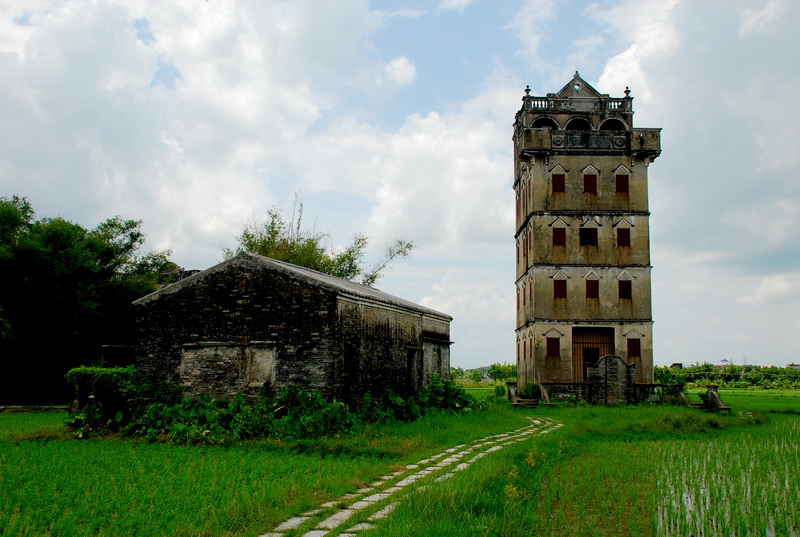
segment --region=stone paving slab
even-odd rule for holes
[[[311,510],[299,517],[293,517],[283,522],[270,532],[263,534],[258,537],[285,537],[287,531],[308,528],[302,537],[356,537],[359,531],[375,528],[371,522],[385,518],[396,508],[403,494],[412,490],[419,491],[429,488],[430,484],[443,481],[468,468],[470,464],[489,454],[515,443],[528,440],[534,435],[548,434],[564,425],[550,419],[532,420],[532,424],[509,432],[485,437],[470,444],[462,444],[448,449],[388,475],[379,477],[371,484],[333,500],[322,503],[318,509]],[[346,530],[337,530],[358,512],[367,517],[367,522],[356,523]],[[380,507],[386,501],[394,497],[398,499]],[[377,509],[373,514],[368,514],[371,509]],[[423,480],[421,484],[413,484],[419,480]],[[463,460],[470,454],[470,459]]]

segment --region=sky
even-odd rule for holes
[[[219,262],[245,219],[262,217],[273,205],[290,215],[296,192],[303,198],[305,221],[331,236],[332,246],[347,244],[355,232],[370,236],[372,257],[397,236],[417,244],[410,258],[394,265],[377,287],[453,316],[451,366],[467,368],[515,361],[514,215],[512,125],[527,84],[536,96],[560,90],[576,71],[599,91],[619,98],[630,85],[637,127],[662,127],[662,155],[649,167],[655,363],[694,362],[776,365],[800,362],[800,123],[800,31],[800,2],[789,0],[419,0],[205,0],[4,0],[0,5],[0,196],[26,195],[39,217],[63,217],[90,228],[115,215],[143,221],[148,250],[171,249],[173,261],[188,269],[204,269]]]

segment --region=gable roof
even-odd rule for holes
[[[564,86],[556,95],[557,98],[597,98],[602,97],[600,93],[580,76],[577,70],[571,81]]]
[[[158,290],[133,302],[136,305],[141,305],[159,298],[164,295],[171,294],[192,286],[213,274],[223,271],[231,266],[244,266],[259,270],[269,270],[277,272],[310,285],[327,289],[344,296],[397,307],[448,320],[452,320],[451,316],[384,292],[375,288],[363,285],[296,265],[247,252],[242,252],[234,257]]]

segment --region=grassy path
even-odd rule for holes
[[[452,477],[458,472],[466,469],[474,462],[509,445],[528,440],[535,435],[548,434],[564,425],[550,418],[535,419],[530,417],[531,424],[515,430],[485,437],[466,444],[457,445],[425,459],[409,464],[405,468],[381,477],[375,482],[352,493],[346,494],[337,499],[325,503],[301,516],[291,518],[259,537],[286,537],[298,535],[305,537],[320,537],[324,536],[355,537],[359,531],[375,529],[374,521],[386,518],[395,508],[402,499],[415,491],[423,490]]]

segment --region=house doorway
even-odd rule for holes
[[[577,327],[572,329],[572,382],[584,382],[587,377],[587,364],[596,365],[601,357],[615,354],[614,339],[614,328],[609,328]]]

